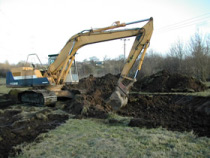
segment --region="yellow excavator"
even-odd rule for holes
[[[138,72],[141,68],[147,48],[149,47],[150,41],[153,31],[153,18],[152,18],[142,20],[126,23],[115,22],[112,26],[96,29],[84,30],[75,35],[70,38],[62,49],[59,54],[55,59],[49,66],[47,70],[42,71],[33,67],[26,67],[14,68],[7,72],[7,76],[6,83],[7,87],[33,87],[33,90],[24,91],[18,94],[18,97],[21,102],[24,102],[38,104],[45,104],[45,105],[53,103],[57,101],[57,97],[61,96],[64,97],[72,97],[72,94],[68,91],[62,89],[67,77],[75,60],[75,56],[78,49],[86,45],[101,42],[124,38],[132,37],[136,37],[122,71],[115,90],[110,97],[107,102],[115,111],[127,104],[129,91],[136,79]],[[127,77],[131,69],[139,56],[140,54],[140,61],[134,77]],[[119,29],[127,26],[133,24],[139,23],[142,22],[147,22],[143,27],[139,28],[135,28]]]

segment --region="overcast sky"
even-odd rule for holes
[[[154,17],[154,30],[149,50],[150,48],[164,55],[168,50],[171,44],[175,42],[179,39],[185,42],[198,30],[203,34],[210,33],[210,0],[126,0],[44,0],[0,0],[0,62],[10,61],[8,63],[17,63],[22,60],[26,60],[28,54],[33,53],[37,53],[43,63],[47,63],[48,54],[55,54],[59,52],[71,36],[81,31],[86,29],[103,27],[111,25],[115,21],[128,22]],[[123,40],[115,40],[117,41],[107,42],[85,46],[79,50],[75,60],[80,60],[88,59],[93,56],[97,57],[101,60],[106,56],[109,58],[116,58],[123,53]],[[133,41],[134,40],[127,41],[126,53],[128,54]],[[144,24],[139,24],[132,27],[140,27]]]

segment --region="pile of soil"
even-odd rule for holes
[[[81,79],[77,85],[71,85],[67,87],[67,89],[74,90],[74,89],[78,90],[82,93],[84,93],[88,95],[98,96],[99,95],[101,98],[106,99],[111,95],[115,88],[117,84],[118,78],[119,80],[120,75],[118,75],[106,74],[106,75],[101,77],[97,77],[97,78],[92,75],[89,76],[89,77]],[[101,94],[98,94],[99,92]]]
[[[137,91],[154,92],[197,92],[206,90],[207,88],[202,82],[192,77],[190,77],[176,73],[172,74],[165,70],[164,70],[150,76],[144,77],[143,79],[139,80],[134,84],[133,91]]]
[[[77,94],[73,100],[69,101],[68,102],[64,108],[65,111],[78,115],[82,114],[82,117],[92,117],[103,118],[107,118],[107,114],[111,111],[110,107],[106,105],[106,100],[110,97],[112,93],[115,89],[117,82],[120,76],[118,75],[106,74],[108,75],[106,75],[102,77],[96,78],[91,75],[89,77],[81,79],[78,85],[73,85],[67,86],[63,89],[68,89],[74,92],[76,91],[80,91],[80,94]]]
[[[160,127],[166,128],[170,130],[177,131],[192,131],[199,136],[205,136],[210,137],[210,97],[197,97],[193,96],[173,95],[157,95],[149,96],[143,95],[134,94],[130,95],[128,105],[120,110],[118,114],[125,116],[130,116],[134,117],[129,124],[130,126],[139,127],[153,128]]]

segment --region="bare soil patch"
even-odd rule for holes
[[[131,95],[129,99],[128,105],[120,110],[118,114],[126,116],[130,116],[134,117],[129,124],[130,126],[151,128],[160,127],[166,128],[170,130],[177,131],[193,131],[196,135],[201,136],[205,136],[210,137],[210,97],[195,97],[191,96],[173,95],[152,95],[154,96]]]
[[[197,92],[206,90],[207,88],[203,83],[195,78],[182,75],[177,73],[171,74],[167,71],[164,70],[150,76],[145,77],[142,79],[137,81],[134,85],[133,90],[136,91],[155,92]]]
[[[35,138],[41,133],[47,132],[51,129],[55,129],[54,128],[67,120],[69,117],[68,115],[61,112],[61,113],[56,109],[55,108],[43,107],[30,107],[19,104],[12,104],[12,102],[8,102],[8,105],[4,101],[4,105],[0,111],[0,157],[8,157],[10,153],[15,153],[11,151],[13,150],[13,146],[20,144],[24,142],[29,142],[34,141]],[[2,99],[1,97],[0,100]]]

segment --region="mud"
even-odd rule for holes
[[[97,98],[99,97],[104,100],[108,99],[114,90],[117,84],[118,78],[119,80],[120,75],[116,75],[108,74],[107,75],[100,77],[96,78],[91,75],[89,77],[85,78],[84,78],[80,80],[78,85],[72,85],[65,87],[68,89],[74,89],[78,90],[82,93],[84,93],[87,95],[94,96],[92,97]],[[94,99],[97,100],[99,99]]]
[[[70,89],[74,91],[80,91],[81,93],[76,95],[74,99],[67,103],[67,104],[64,109],[64,110],[81,116],[78,117],[88,117],[103,118],[107,118],[107,114],[111,111],[110,107],[106,105],[106,101],[110,96],[115,89],[118,79],[121,76],[117,75],[108,74],[102,77],[96,78],[91,75],[88,77],[80,80],[80,84],[71,86],[67,86],[63,89]]]
[[[0,110],[0,157],[5,157],[12,156],[13,154],[18,152],[13,149],[14,146],[24,142],[29,142],[34,141],[35,138],[41,133],[48,132],[49,130],[54,128],[67,120],[69,117],[68,115],[54,108],[44,107],[37,107],[33,106],[33,107],[15,104],[11,105],[10,103],[10,106],[3,105],[5,107]]]
[[[134,85],[133,90],[136,91],[155,92],[197,92],[206,90],[207,88],[202,82],[192,77],[190,77],[176,73],[175,74],[171,74],[167,71],[164,70],[150,76],[145,77],[142,79],[137,81]]]
[[[193,131],[196,135],[201,136],[205,136],[210,137],[210,97],[195,97],[191,96],[173,95],[158,95],[146,96],[134,94],[136,95],[130,95],[128,105],[120,110],[118,114],[125,116],[130,116],[134,117],[129,124],[129,126],[140,127],[152,128],[161,127],[166,128],[170,130],[177,131]]]
[[[14,150],[14,146],[21,143],[26,142],[36,141],[36,137],[41,133],[46,132],[58,126],[66,120],[68,119],[70,114],[76,115],[74,118],[85,118],[89,117],[107,119],[108,113],[112,111],[111,107],[106,105],[106,101],[114,90],[119,77],[119,75],[114,75],[108,74],[98,79],[91,75],[87,78],[81,79],[78,85],[65,86],[63,89],[71,90],[75,95],[74,99],[70,100],[65,100],[61,99],[54,105],[50,107],[43,107],[29,106],[18,103],[15,97],[12,98],[8,95],[0,96],[0,157],[8,157],[9,153],[14,154],[21,151]],[[197,135],[210,137],[210,97],[202,97],[179,95],[174,94],[168,95],[142,95],[131,93],[129,97],[128,105],[117,112],[120,115],[133,117],[130,122],[129,126],[152,128],[161,127],[174,131],[192,131]],[[207,88],[200,82],[192,78],[180,75],[172,75],[167,72],[163,71],[148,77],[140,82],[136,82],[132,91],[133,92],[145,91],[154,92],[188,91],[193,92],[203,90]]]

